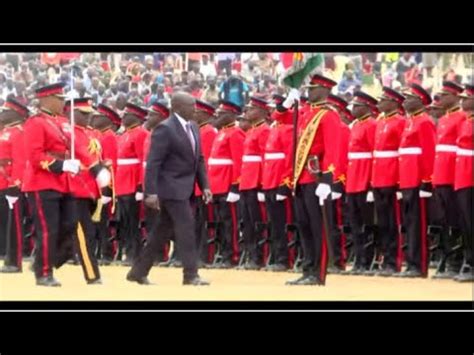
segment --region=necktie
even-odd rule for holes
[[[186,123],[186,132],[192,148],[193,154],[195,154],[196,147],[196,143],[191,129],[191,125],[188,121],[188,123]]]

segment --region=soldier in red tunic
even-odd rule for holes
[[[118,144],[117,169],[115,180],[116,194],[118,198],[120,213],[119,228],[120,238],[125,250],[126,258],[123,265],[131,265],[133,259],[137,257],[141,249],[141,243],[142,239],[139,233],[139,212],[140,204],[143,200],[143,164],[145,160],[144,143],[148,133],[142,126],[148,113],[145,109],[130,103],[127,103],[122,119],[122,124],[125,129],[124,133],[118,137],[117,146]]]
[[[243,222],[243,235],[244,245],[248,260],[244,266],[246,269],[255,270],[259,269],[262,265],[262,261],[266,265],[266,260],[260,260],[257,245],[259,236],[262,236],[263,232],[261,229],[263,217],[260,204],[265,203],[265,197],[262,191],[261,184],[262,175],[263,157],[269,132],[269,127],[266,123],[266,119],[268,115],[268,103],[262,99],[251,97],[249,103],[245,109],[245,117],[252,126],[246,133],[243,150],[240,185],[239,185],[242,204],[241,214]]]
[[[196,226],[197,244],[201,262],[208,264],[212,264],[215,251],[215,216],[214,205],[211,203],[205,204],[203,199],[202,192],[196,183],[195,188],[195,195],[197,199]],[[201,141],[202,151],[205,161],[206,170],[208,170],[208,160],[211,154],[212,146],[217,135],[217,130],[214,126],[214,120],[215,108],[208,103],[200,100],[196,100],[195,122],[199,125]]]
[[[221,249],[222,263],[219,265],[224,268],[228,268],[237,263],[239,259],[239,249],[238,245],[239,231],[238,224],[237,203],[240,199],[239,187],[241,174],[241,169],[243,150],[245,135],[244,131],[236,125],[236,119],[242,112],[240,106],[236,105],[231,102],[223,101],[216,111],[216,127],[219,131],[214,141],[208,163],[208,171],[211,189],[214,197],[213,202],[215,203],[218,216],[219,228],[218,234],[221,239]]]
[[[356,92],[354,96],[352,113],[355,118],[350,134],[349,146],[347,155],[348,161],[346,189],[349,211],[349,217],[352,235],[354,240],[355,262],[350,274],[361,274],[365,272],[369,269],[373,255],[373,245],[367,248],[365,246],[368,242],[370,232],[367,227],[373,225],[373,206],[367,199],[367,194],[370,189],[370,185],[372,162],[372,153],[374,144],[376,123],[372,115],[372,108],[377,104],[377,100],[366,93],[360,92]]]
[[[401,277],[428,277],[428,271],[429,257],[428,253],[426,199],[432,196],[432,189],[431,178],[433,171],[435,144],[436,133],[434,123],[426,112],[426,108],[431,102],[431,97],[422,87],[416,84],[412,84],[409,91],[405,92],[406,99],[403,104],[408,116],[405,128],[402,135],[399,150],[399,184],[403,199],[403,220],[405,226],[408,246],[407,255],[407,270],[397,275]]]
[[[115,216],[116,207],[115,192],[115,176],[117,169],[117,136],[116,132],[121,123],[121,118],[113,109],[103,104],[99,104],[91,120],[91,126],[94,127],[99,134],[98,138],[102,149],[102,153],[101,158],[105,165],[107,165],[111,171],[112,177],[111,187],[102,189],[101,201],[103,206],[101,218],[98,227],[100,246],[97,257],[100,258],[101,265],[109,265],[115,258],[118,252],[117,231],[117,222]]]
[[[463,235],[463,246],[465,262],[466,267],[461,272],[454,280],[461,282],[474,282],[474,263],[473,259],[474,243],[473,218],[474,184],[473,173],[474,151],[474,85],[466,85],[465,93],[462,97],[462,109],[466,113],[466,117],[460,126],[457,141],[457,153],[455,169],[455,176],[454,187],[458,204],[458,209],[460,216],[460,224]]]
[[[435,223],[441,226],[440,240],[442,253],[446,254],[451,253],[446,262],[446,270],[437,270],[437,273],[432,277],[444,279],[454,278],[459,272],[463,259],[462,250],[451,252],[458,239],[460,234],[459,225],[459,212],[457,208],[454,186],[457,144],[456,143],[460,127],[466,116],[465,112],[461,110],[459,103],[459,95],[464,91],[462,87],[453,82],[445,81],[439,94],[440,98],[440,104],[446,112],[439,120],[437,128],[436,150],[433,175],[434,196],[435,204]]]
[[[7,99],[5,105],[0,108],[0,119],[5,126],[0,135],[0,179],[4,179],[7,183],[5,187],[5,197],[1,196],[0,198],[5,198],[8,204],[9,210],[5,217],[5,223],[1,222],[1,227],[6,233],[7,247],[4,264],[0,271],[4,273],[16,273],[22,271],[23,234],[23,229],[22,225],[25,207],[25,198],[21,191],[26,160],[25,152],[24,127],[25,120],[29,115],[29,111],[27,107],[12,99]]]
[[[399,229],[401,212],[399,201],[401,194],[398,190],[399,175],[398,162],[398,150],[405,125],[405,117],[400,113],[403,109],[402,104],[406,98],[398,92],[388,87],[383,87],[383,92],[379,100],[378,107],[382,113],[376,122],[371,182],[375,205],[377,233],[379,240],[380,248],[377,252],[378,256],[383,257],[383,262],[380,270],[376,272],[378,276],[390,276],[401,271],[403,255],[402,250],[402,237]]]
[[[320,75],[314,75],[311,79],[308,92],[309,100],[307,108],[303,108],[301,117],[299,117],[297,131],[299,136],[297,146],[293,185],[295,189],[296,213],[303,244],[304,256],[302,277],[288,282],[289,285],[325,285],[328,259],[327,244],[329,230],[327,221],[323,220],[323,213],[321,207],[327,199],[331,199],[332,186],[336,181],[333,176],[337,169],[339,140],[341,125],[340,119],[337,113],[326,105],[326,99],[336,82]],[[292,90],[283,104],[287,108],[291,107],[296,98]],[[317,178],[312,174],[307,164],[313,164],[313,169],[321,172]]]

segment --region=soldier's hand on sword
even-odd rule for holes
[[[144,203],[148,208],[158,210],[159,212],[160,208],[158,195],[146,195],[145,200],[144,198]]]

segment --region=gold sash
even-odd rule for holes
[[[303,132],[301,138],[298,143],[296,154],[295,168],[293,182],[293,186],[295,187],[298,180],[304,168],[305,168],[308,155],[321,120],[324,114],[329,111],[325,109],[321,109],[314,117],[311,121],[306,127]]]

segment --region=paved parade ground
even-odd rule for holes
[[[35,287],[34,275],[28,270],[29,263],[24,263],[25,271],[21,274],[0,274],[0,300],[55,301],[107,300],[124,301],[200,300],[238,300],[281,301],[314,300],[336,301],[409,300],[452,300],[473,301],[473,283],[462,284],[449,280],[380,278],[382,277],[328,275],[326,287],[308,286],[284,286],[285,281],[297,277],[295,273],[271,273],[260,271],[226,270],[201,270],[200,275],[205,279],[211,281],[211,286],[205,287],[181,286],[181,269],[156,267],[152,269],[149,278],[155,285],[143,286],[125,281],[125,276],[130,267],[116,266],[101,267],[101,272],[103,281],[102,285],[87,285],[83,278],[80,266],[66,265],[54,274],[63,286],[58,288]]]

